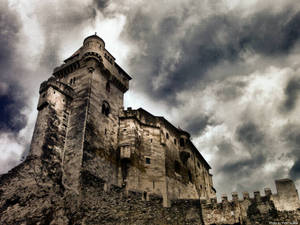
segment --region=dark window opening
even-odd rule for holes
[[[177,142],[176,139],[174,139],[174,143],[176,146]]]
[[[106,91],[109,92],[110,92],[111,88],[110,87],[110,82],[108,81],[106,85]]]
[[[190,171],[188,171],[189,180],[192,184],[192,175]]]
[[[71,79],[70,78],[69,84],[71,85],[75,84],[76,78],[75,77]]]
[[[169,139],[169,135],[170,134],[166,133],[166,138]]]
[[[105,114],[103,115],[108,116],[110,113],[110,107],[108,103],[109,102],[103,101],[102,108],[102,114]]]
[[[151,163],[151,159],[149,157],[146,157],[145,161],[146,159],[146,164],[150,164]]]
[[[198,161],[197,164],[198,168],[200,168],[200,163]]]
[[[152,143],[152,139],[150,139],[151,144]]]
[[[147,197],[147,192],[144,192],[143,195],[143,196],[146,201]]]
[[[107,133],[107,129],[105,127],[105,136]]]
[[[181,167],[180,163],[176,160],[175,160],[174,164],[174,168],[176,173],[180,173]]]
[[[180,146],[183,147],[184,147],[184,138],[180,138]]]

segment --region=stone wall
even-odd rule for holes
[[[291,211],[286,210],[282,210],[282,208],[277,208],[273,201],[274,196],[272,194],[268,187],[265,191],[265,196],[261,196],[258,191],[254,192],[254,197],[252,198],[249,197],[249,193],[245,192],[243,194],[243,199],[239,199],[236,192],[232,194],[232,199],[230,202],[225,194],[222,197],[222,202],[218,203],[216,198],[213,198],[208,201],[204,200],[201,201],[203,218],[205,224],[213,224],[217,225],[226,224],[290,224],[299,224],[300,220],[300,209],[294,209]],[[277,193],[276,197],[280,196],[280,192]],[[290,203],[285,201],[286,204]],[[294,198],[292,202],[294,202]]]
[[[274,203],[276,208],[281,211],[288,211],[295,210],[299,208],[300,208],[300,204],[298,192],[293,181],[289,179],[281,179],[275,181],[276,189],[277,189],[277,193],[276,195],[272,195],[272,199]]]

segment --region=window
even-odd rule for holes
[[[200,168],[200,163],[198,161],[197,164],[198,168]]]
[[[177,142],[175,138],[174,140],[174,144],[176,145],[176,141]]]
[[[192,184],[192,175],[190,171],[188,171],[189,180]]]
[[[110,92],[110,82],[108,81],[106,85],[106,91],[109,92]]]
[[[71,79],[70,78],[69,84],[71,85],[75,84],[76,78],[75,77]]]
[[[146,160],[146,164],[150,164],[151,163],[151,159],[148,157],[146,157],[145,160]]]
[[[169,135],[170,134],[166,133],[166,138],[169,139]]]
[[[102,114],[105,114],[103,115],[108,116],[110,113],[110,107],[108,103],[109,102],[103,101],[102,108]]]
[[[184,141],[185,143],[184,138],[180,138],[180,146],[183,147],[184,147]]]

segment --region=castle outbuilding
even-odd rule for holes
[[[52,76],[39,87],[38,114],[28,157],[25,161],[8,173],[0,177],[0,224],[151,224],[251,224],[256,221],[285,221],[287,215],[291,220],[300,221],[299,198],[293,181],[286,179],[276,181],[277,194],[273,195],[268,188],[265,196],[260,196],[259,192],[255,192],[253,199],[246,193],[241,201],[235,192],[231,202],[224,196],[222,202],[218,203],[210,171],[211,167],[191,141],[189,133],[173,125],[163,117],[155,116],[143,109],[124,108],[123,103],[124,94],[129,88],[129,83],[132,78],[116,63],[114,58],[105,47],[105,42],[96,34],[84,39],[82,46],[60,66],[54,69]]]

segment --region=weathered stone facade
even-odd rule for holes
[[[142,109],[123,109],[123,95],[128,90],[131,77],[115,62],[115,58],[106,50],[104,41],[95,34],[85,39],[82,46],[60,66],[54,69],[53,76],[41,84],[38,106],[39,111],[33,136],[29,155],[24,162],[0,178],[0,224],[252,224],[256,222],[263,225],[267,221],[284,221],[286,216],[292,220],[299,221],[299,200],[297,191],[292,181],[288,180],[277,181],[278,194],[239,200],[235,196],[233,201],[229,202],[224,198],[223,203],[216,203],[216,196],[209,165],[192,143],[187,132],[175,127],[162,117],[155,116]]]

